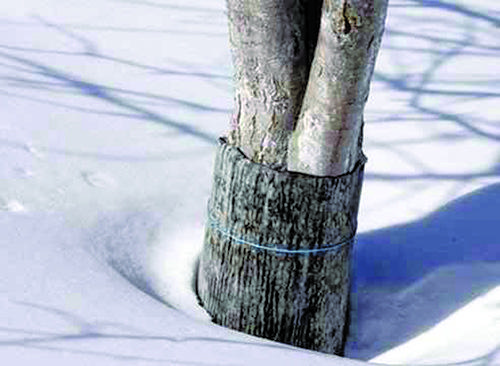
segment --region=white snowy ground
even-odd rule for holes
[[[387,364],[500,365],[500,66],[500,3],[496,0],[391,0],[386,32],[366,112],[366,152],[369,157],[359,219],[359,238],[354,258],[352,327],[346,353],[352,360],[297,349],[248,336],[213,325],[198,306],[191,285],[195,259],[201,243],[216,137],[225,133],[232,107],[231,70],[223,0],[65,0],[1,1],[0,12],[0,365],[351,365],[368,361]]]

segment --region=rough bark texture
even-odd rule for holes
[[[370,83],[384,27],[388,0],[324,0],[319,36],[300,116],[289,145],[287,160],[287,170],[322,176],[335,176],[350,171],[358,160],[358,156],[361,150],[359,144],[363,120],[363,111],[368,96]]]
[[[198,278],[198,292],[203,305],[216,323],[254,335],[318,351],[338,354],[342,352],[345,319],[349,292],[349,258],[357,225],[357,216],[365,159],[361,157],[351,173],[335,177],[316,177],[303,174],[280,171],[249,161],[240,150],[227,144],[221,139],[215,162],[213,186],[208,208],[209,222],[206,229],[204,248],[201,256]]]
[[[285,169],[289,138],[299,114],[308,78],[310,66],[312,61],[318,33],[322,0],[227,0],[230,40],[234,69],[235,99],[235,109],[228,134],[229,143],[240,148],[253,161]]]

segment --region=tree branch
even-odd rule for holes
[[[286,158],[289,137],[298,118],[307,81],[318,34],[321,6],[322,0],[227,0],[230,40],[234,69],[235,95],[235,108],[227,141],[232,145],[238,146],[254,162],[263,163],[279,168],[286,168]]]
[[[299,120],[291,138],[288,149],[288,170],[319,176],[335,176],[349,172],[359,160],[364,108],[369,92],[369,87],[384,28],[388,0],[324,0],[319,37]]]

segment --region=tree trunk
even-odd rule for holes
[[[368,98],[370,83],[383,32],[387,7],[387,0],[324,0],[320,32],[300,117],[289,145],[288,158],[288,170],[301,172],[319,176],[335,176],[350,171],[358,160],[361,149],[363,117],[364,106]]]
[[[208,210],[208,220],[198,275],[199,300],[216,323],[251,334],[327,353],[342,354],[349,289],[350,254],[355,233],[365,158],[361,150],[363,113],[375,60],[383,30],[387,0],[252,0],[251,0],[228,0],[229,32],[235,72],[235,108],[227,141],[222,139],[216,155],[213,185]]]
[[[278,169],[285,169],[289,138],[299,114],[317,39],[322,0],[227,0],[230,40],[234,70],[235,98],[235,110],[228,135],[229,144],[240,147],[251,161],[272,166]]]

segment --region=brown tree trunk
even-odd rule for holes
[[[198,275],[199,300],[216,323],[259,336],[319,351],[342,354],[349,290],[349,258],[355,233],[365,159],[361,149],[363,113],[375,60],[383,30],[387,0],[297,0],[228,0],[229,32],[235,72],[235,110],[227,140],[221,140],[217,153],[204,245]]]

